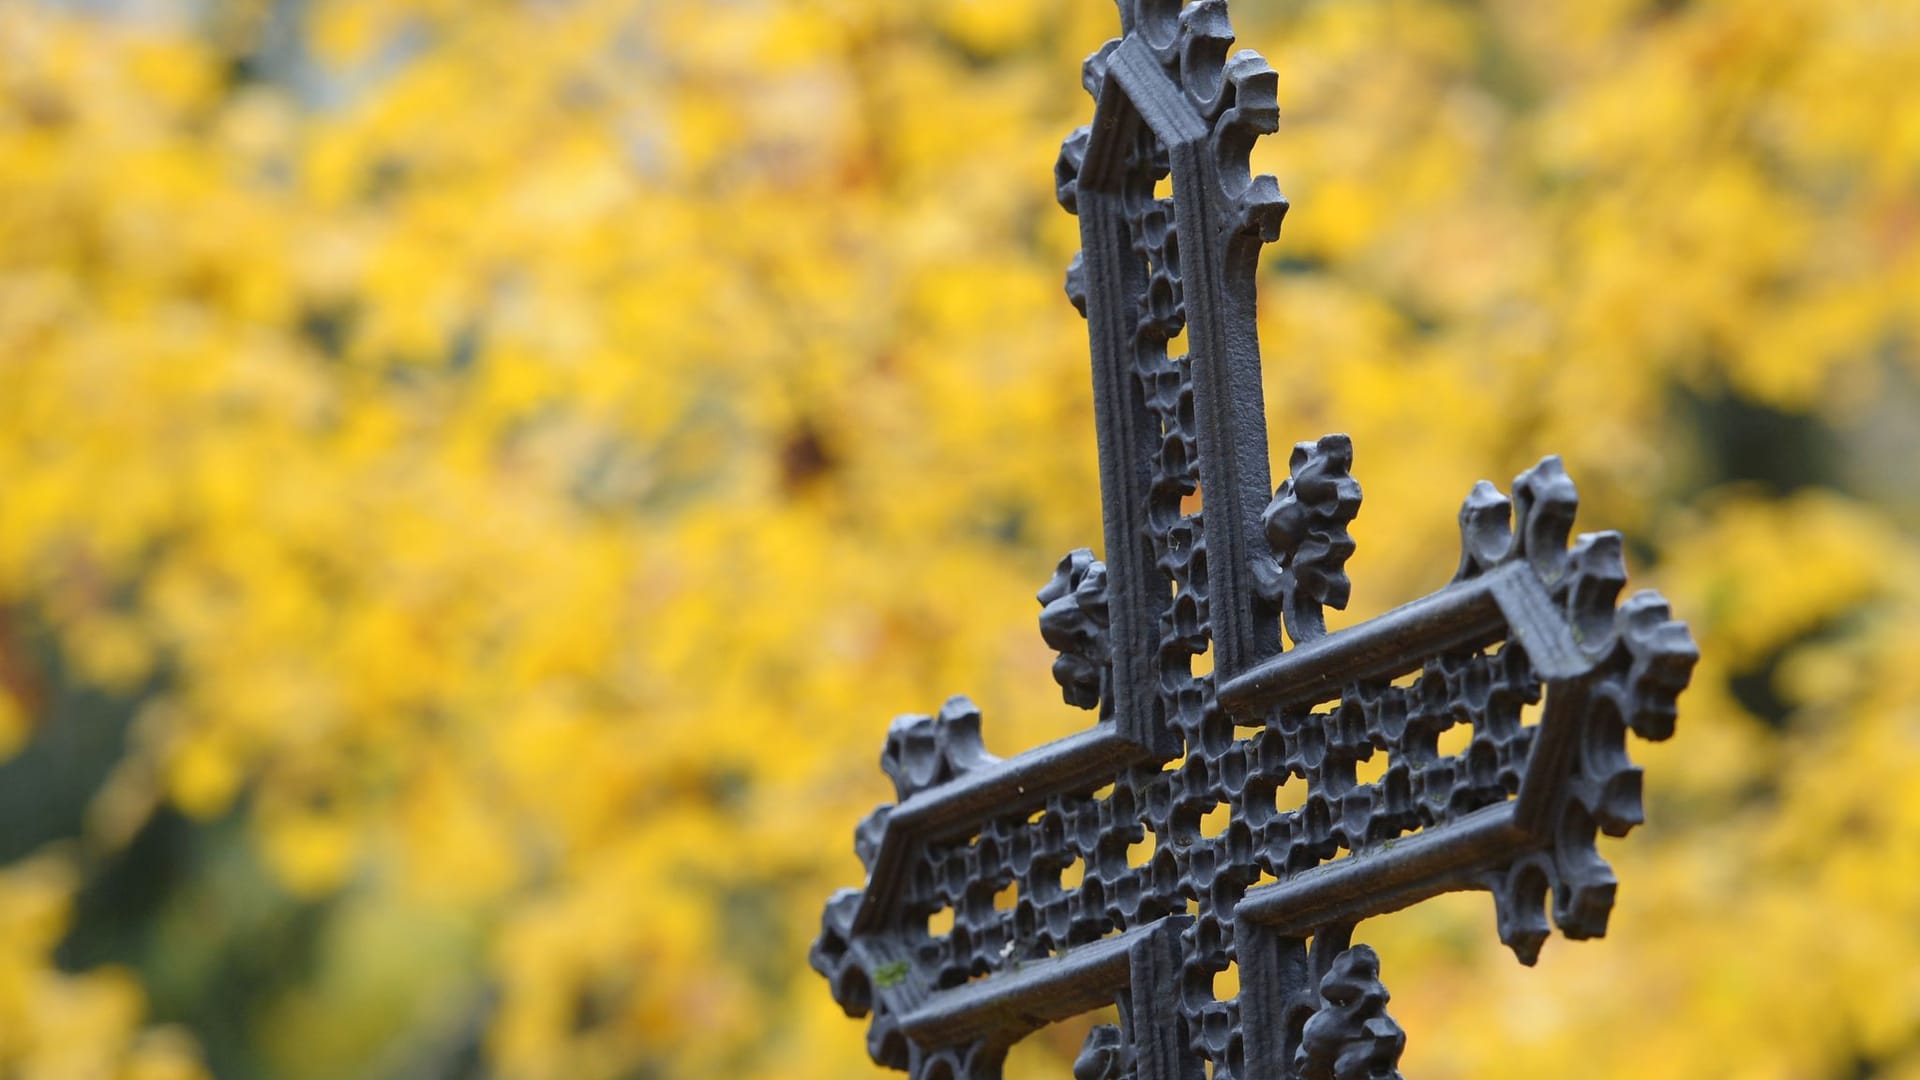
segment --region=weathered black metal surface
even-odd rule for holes
[[[1626,733],[1664,740],[1698,654],[1686,629],[1650,591],[1615,605],[1626,578],[1618,533],[1571,534],[1577,495],[1556,457],[1517,477],[1512,501],[1483,480],[1462,505],[1460,567],[1447,587],[1359,625],[1328,632],[1323,610],[1344,607],[1360,496],[1345,435],[1295,446],[1286,478],[1270,496],[1255,313],[1255,258],[1287,210],[1272,177],[1249,177],[1248,151],[1278,124],[1273,71],[1251,51],[1231,56],[1225,0],[1120,0],[1124,35],[1088,58],[1083,81],[1097,103],[1092,123],[1067,137],[1057,171],[1059,201],[1081,219],[1082,249],[1068,272],[1068,293],[1089,321],[1108,561],[1072,551],[1037,596],[1065,702],[1100,712],[1090,730],[1002,761],[983,750],[979,712],[965,699],[893,722],[881,760],[899,801],[876,810],[855,833],[868,883],[832,897],[810,959],[850,1016],[869,1015],[872,1058],[924,1080],[997,1077],[1008,1046],[1041,1025],[1117,1003],[1123,1026],[1095,1028],[1073,1069],[1075,1078],[1202,1079],[1317,1080],[1393,1077],[1405,1037],[1388,1014],[1377,955],[1350,940],[1359,921],[1456,889],[1491,892],[1501,940],[1531,964],[1554,923],[1571,939],[1604,934],[1616,880],[1595,849],[1596,834],[1623,835],[1641,820],[1640,773],[1626,755]],[[1216,1001],[1213,978],[1237,964],[1239,994]],[[1166,345],[1185,329],[1190,354],[1169,358]],[[1464,726],[1465,743],[1443,754],[1441,737]],[[1213,670],[1195,676],[1193,658],[1212,650]]]

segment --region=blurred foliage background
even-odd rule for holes
[[[1100,537],[1085,330],[1060,291],[1077,226],[1052,203],[1058,140],[1090,114],[1077,67],[1118,25],[1102,0],[0,1],[0,951],[0,1075],[28,1080],[812,1077],[876,1075],[803,955],[829,891],[857,881],[851,826],[889,791],[875,763],[887,719],[967,691],[986,709],[988,746],[1004,755],[1086,723],[1053,687],[1032,596],[1063,551]],[[1273,445],[1347,430],[1365,489],[1350,623],[1441,584],[1453,569],[1458,498],[1558,450],[1583,490],[1583,525],[1626,530],[1636,583],[1664,589],[1704,653],[1675,742],[1647,748],[1650,825],[1608,851],[1625,883],[1607,943],[1550,942],[1538,970],[1521,970],[1495,942],[1489,901],[1464,895],[1361,927],[1384,954],[1412,1077],[1920,1077],[1920,38],[1916,0],[1239,0],[1236,28],[1279,69],[1283,130],[1256,151],[1295,205],[1263,268],[1261,317]],[[1023,1043],[1010,1074],[1063,1077],[1075,1032]]]

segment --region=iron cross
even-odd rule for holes
[[[1603,935],[1617,884],[1594,838],[1623,835],[1642,820],[1641,774],[1626,755],[1626,735],[1667,739],[1698,653],[1687,630],[1652,591],[1617,602],[1626,580],[1619,533],[1571,535],[1577,493],[1553,456],[1516,478],[1511,499],[1483,480],[1463,502],[1459,567],[1447,586],[1366,622],[1328,632],[1322,613],[1348,601],[1349,525],[1362,505],[1348,438],[1332,434],[1293,448],[1287,479],[1271,490],[1255,314],[1257,256],[1288,210],[1272,176],[1250,176],[1249,150],[1278,124],[1275,73],[1256,52],[1233,53],[1225,0],[1120,0],[1123,35],[1087,59],[1082,81],[1096,103],[1092,121],[1066,138],[1056,171],[1058,198],[1082,228],[1066,291],[1088,321],[1104,516],[1104,563],[1085,548],[1068,554],[1040,593],[1042,629],[1066,703],[1098,712],[1090,729],[1003,760],[984,751],[975,706],[956,696],[935,715],[896,718],[881,757],[898,797],[859,824],[855,841],[868,881],[830,899],[810,958],[850,1016],[869,1016],[872,1059],[922,1080],[996,1079],[1009,1046],[1043,1025],[1117,1003],[1121,1024],[1094,1027],[1073,1069],[1076,1080],[1350,1080],[1395,1077],[1405,1036],[1387,1012],[1378,956],[1351,938],[1359,921],[1459,889],[1491,892],[1501,940],[1530,965],[1554,924],[1570,939]],[[1213,977],[1237,964],[1239,993],[1217,1001]],[[1189,355],[1170,358],[1167,343],[1185,330]],[[1195,675],[1193,659],[1212,650],[1212,671]]]

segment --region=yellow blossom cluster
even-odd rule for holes
[[[76,878],[71,866],[52,853],[16,862],[0,872],[0,1070],[21,1080],[202,1080],[205,1076],[191,1037],[177,1028],[141,1028],[142,994],[136,978],[124,970],[98,970],[76,975],[55,970],[51,958],[68,925],[67,909]]]

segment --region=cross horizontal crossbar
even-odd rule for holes
[[[1267,710],[1320,703],[1338,695],[1345,684],[1357,679],[1392,678],[1417,669],[1429,655],[1454,649],[1484,647],[1509,635],[1524,646],[1535,671],[1550,682],[1576,678],[1591,672],[1600,658],[1583,654],[1530,565],[1512,562],[1487,575],[1459,582],[1381,615],[1270,658],[1226,682],[1219,690],[1220,704],[1234,716],[1258,723]]]
[[[1108,1005],[1131,983],[1131,957],[1136,949],[1157,935],[1180,932],[1189,920],[1175,918],[1143,926],[1070,951],[1059,957],[1023,964],[1018,968],[930,996],[922,1006],[902,1019],[901,1027],[908,1036],[931,1045],[954,1045],[987,1038],[1009,1043],[1027,1031]]]

